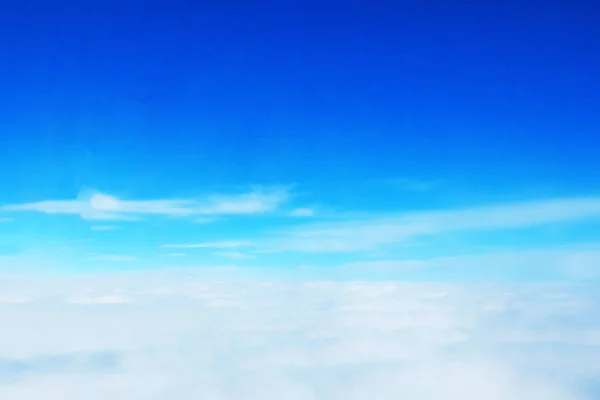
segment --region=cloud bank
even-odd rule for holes
[[[597,286],[555,284],[470,285],[345,281],[297,281],[251,279],[230,271],[164,272],[81,277],[43,278],[6,277],[0,281],[0,398],[20,400],[63,399],[177,399],[182,398],[281,400],[329,399],[436,400],[446,399],[539,400],[591,400],[600,397],[600,307]]]

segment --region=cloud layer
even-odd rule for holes
[[[278,400],[283,399],[376,399],[439,400],[443,399],[542,400],[592,400],[600,396],[600,315],[597,286],[557,284],[491,285],[413,284],[392,282],[270,281],[244,278],[230,271],[195,272],[143,273],[124,275],[34,279],[7,277],[0,284],[0,398],[20,400],[63,399],[173,399],[177,398]]]

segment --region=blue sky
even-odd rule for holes
[[[285,1],[242,5],[231,2],[195,6],[181,2],[106,1],[95,3],[60,2],[11,4],[3,16],[0,33],[5,39],[0,54],[0,167],[0,266],[4,269],[77,270],[231,266],[273,274],[293,272],[318,276],[452,280],[489,279],[595,279],[600,258],[600,178],[598,174],[600,87],[600,32],[593,4],[578,3],[486,2],[460,5],[448,2],[398,2],[394,5]]]

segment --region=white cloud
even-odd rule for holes
[[[251,193],[234,196],[215,195],[210,197],[208,202],[198,208],[200,214],[249,214],[262,213],[274,210],[288,198],[288,192],[281,189],[268,191],[262,190]]]
[[[271,281],[235,278],[230,270],[212,278],[207,271],[173,273],[134,273],[120,275],[37,279],[16,278],[0,282],[0,291],[6,296],[28,296],[29,302],[0,302],[0,398],[18,400],[131,398],[161,400],[180,398],[278,400],[282,399],[381,400],[482,400],[591,400],[599,398],[600,368],[600,302],[596,285],[544,284],[478,285],[424,284],[391,282]]]
[[[104,211],[113,212],[117,211],[123,207],[122,201],[114,197],[100,193],[93,193],[89,198],[89,205],[91,209]]]
[[[458,231],[496,230],[525,228],[544,224],[583,220],[600,218],[600,198],[575,198],[518,203],[464,209],[394,214],[328,223],[317,223],[278,233],[277,238],[266,242],[266,246],[287,250],[328,252],[372,250],[384,245],[397,244],[419,236]]]
[[[14,220],[13,219],[8,217],[0,217],[0,223],[6,222],[10,222]]]
[[[257,189],[253,192],[234,195],[212,195],[202,199],[191,199],[123,200],[100,192],[84,192],[75,200],[53,200],[11,205],[0,206],[0,211],[9,212],[40,212],[48,214],[74,214],[90,220],[134,220],[143,215],[161,215],[187,217],[193,217],[197,220],[199,216],[210,215],[239,214],[256,214],[269,212],[280,206],[289,196],[288,191],[281,189]]]
[[[214,242],[207,242],[191,244],[166,244],[161,247],[168,248],[213,248],[226,249],[242,247],[251,246],[253,242],[249,241],[218,241]]]
[[[97,296],[87,295],[76,295],[65,299],[65,302],[73,304],[117,304],[130,303],[134,301],[133,299],[126,296],[115,294],[105,294]]]

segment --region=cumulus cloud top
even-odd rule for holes
[[[3,324],[0,333],[0,398],[23,400],[51,399],[163,399],[186,398],[221,399],[404,399],[583,400],[599,398],[600,320],[597,286],[553,284],[472,285],[345,281],[296,281],[244,279],[225,274],[141,273],[124,275],[36,279],[6,278],[1,285],[0,310]]]

